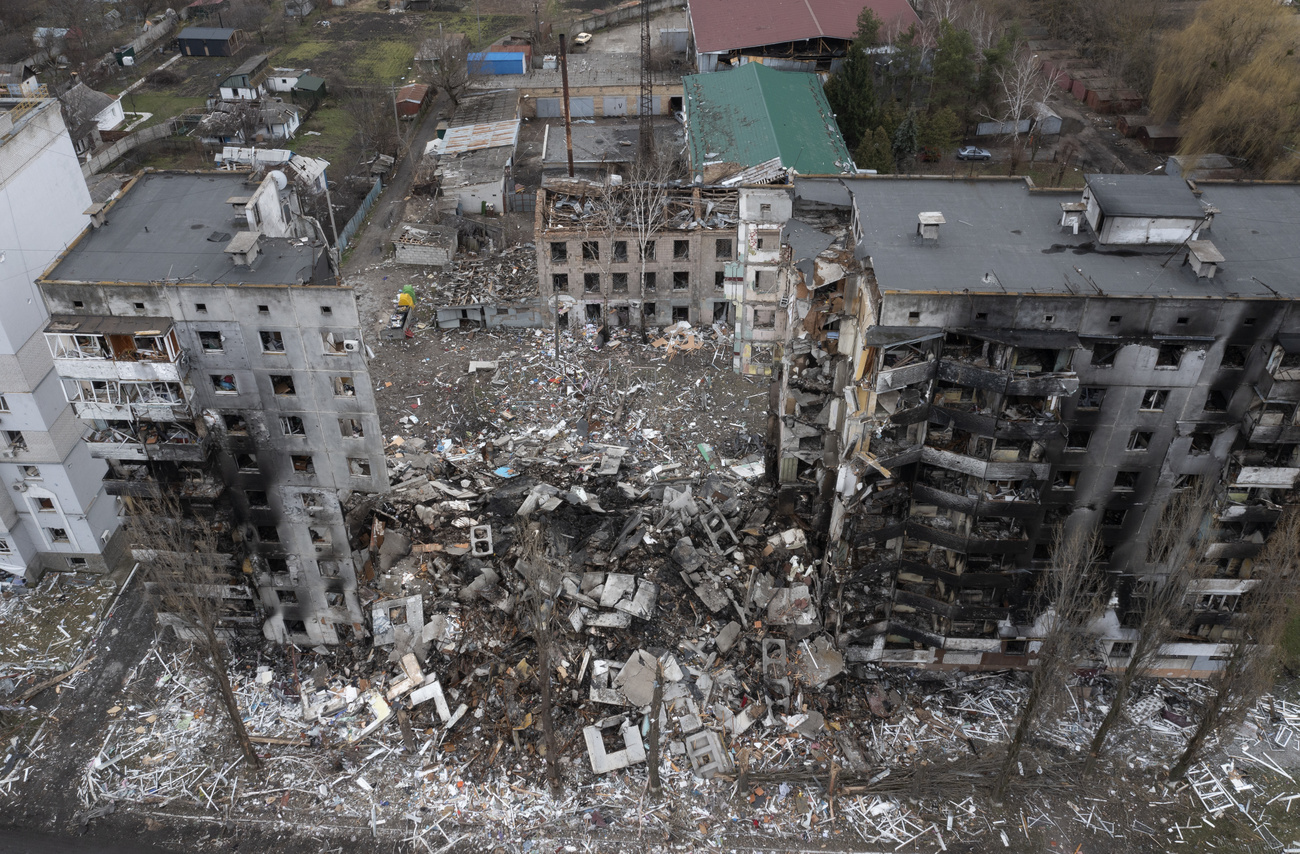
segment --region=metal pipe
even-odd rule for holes
[[[559,34],[559,59],[562,77],[563,97],[563,104],[568,170],[568,177],[574,178],[574,170],[569,87],[567,69],[566,38],[565,34]]]

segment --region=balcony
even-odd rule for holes
[[[927,446],[922,449],[921,461],[930,465],[978,477],[984,480],[1024,480],[1032,478],[1039,480],[1046,480],[1050,473],[1051,465],[1047,463],[1019,462],[992,462]]]
[[[52,318],[45,330],[45,337],[58,374],[65,378],[91,380],[120,380],[136,382],[180,382],[185,374],[183,353],[170,317],[130,317],[59,315]]]

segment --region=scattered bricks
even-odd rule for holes
[[[626,768],[634,764],[645,762],[646,756],[639,732],[626,718],[617,718],[614,724],[603,722],[605,726],[588,726],[582,729],[593,773],[601,774]],[[625,749],[609,752],[605,750],[603,731],[614,726],[618,726]]]
[[[719,652],[725,654],[732,649],[741,632],[741,626],[737,621],[732,621],[720,631],[715,641]]]
[[[471,555],[477,557],[491,556],[494,552],[492,529],[490,525],[477,525],[471,527],[469,533]]]
[[[685,737],[687,755],[691,763],[692,769],[696,775],[707,779],[719,773],[726,773],[730,771],[730,762],[723,750],[719,736],[711,730],[705,730]]]

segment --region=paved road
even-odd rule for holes
[[[134,842],[127,844],[112,844],[93,839],[56,836],[10,827],[0,826],[0,854],[174,854],[167,850]]]

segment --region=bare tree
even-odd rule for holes
[[[1036,105],[1046,100],[1052,87],[1051,80],[1043,72],[1037,58],[1024,47],[1014,50],[1011,61],[997,67],[996,72],[1000,110],[998,115],[989,117],[1001,124],[1002,133],[1010,138],[1012,155],[1010,159],[1009,174],[1014,175],[1028,137],[1020,135],[1019,126],[1022,121],[1036,118]]]
[[[1137,633],[1126,666],[1118,678],[1108,711],[1091,741],[1083,772],[1085,776],[1092,773],[1099,757],[1105,749],[1108,736],[1131,701],[1134,682],[1146,674],[1162,649],[1185,624],[1189,613],[1188,590],[1193,581],[1203,574],[1205,540],[1201,535],[1201,527],[1212,503],[1214,486],[1212,478],[1199,478],[1194,485],[1173,495],[1166,504],[1158,526],[1149,545],[1149,556],[1153,571],[1135,583],[1129,607],[1138,613]]]
[[[432,56],[429,76],[431,85],[436,89],[445,92],[454,105],[458,105],[461,96],[468,87],[470,81],[467,49],[465,35],[458,33],[447,33],[430,39],[422,50]]]
[[[553,795],[558,796],[562,789],[558,763],[559,758],[554,726],[553,701],[553,669],[551,662],[553,643],[552,623],[555,611],[555,598],[560,590],[561,574],[547,559],[544,538],[545,533],[540,523],[534,522],[529,524],[522,538],[522,554],[515,567],[527,586],[516,607],[524,610],[518,616],[529,625],[538,653],[536,674],[539,681],[540,705],[539,717],[542,730],[547,778]]]
[[[1251,574],[1252,587],[1244,597],[1230,628],[1222,634],[1229,649],[1222,668],[1213,680],[1215,693],[1200,710],[1198,725],[1169,775],[1174,781],[1183,777],[1212,739],[1241,721],[1272,683],[1278,659],[1278,645],[1290,615],[1296,579],[1300,576],[1300,508],[1292,504],[1284,510],[1261,552],[1253,562]]]
[[[661,154],[646,160],[640,159],[634,163],[622,185],[612,189],[611,200],[618,208],[612,213],[622,220],[624,230],[630,237],[637,252],[639,280],[636,284],[636,291],[644,296],[647,262],[654,257],[656,238],[666,224],[668,217],[667,204],[669,193],[669,183],[675,175],[675,167],[671,160]],[[638,311],[633,323],[638,326],[643,325],[643,313]]]
[[[1057,533],[1053,547],[1051,569],[1043,576],[1040,600],[1046,611],[1039,619],[1043,629],[1029,691],[995,784],[994,795],[999,801],[1003,797],[1022,750],[1042,714],[1050,706],[1053,695],[1063,687],[1066,676],[1072,667],[1092,650],[1094,641],[1087,628],[1099,611],[1100,570],[1100,542],[1094,530],[1065,531],[1063,527]]]
[[[127,518],[127,528],[160,624],[171,625],[179,639],[192,645],[197,665],[215,686],[235,740],[251,767],[260,767],[260,760],[245,729],[241,710],[229,680],[226,641],[229,631],[227,624],[234,603],[251,601],[246,586],[239,578],[231,555],[222,545],[218,534],[209,522],[187,513],[177,499],[166,493],[150,499],[132,498],[132,513]]]
[[[398,158],[401,154],[401,141],[392,90],[382,87],[349,87],[342,101],[343,108],[352,119],[363,150],[385,154]]]

